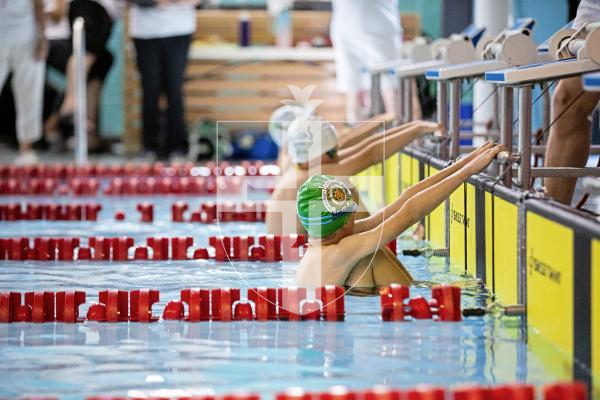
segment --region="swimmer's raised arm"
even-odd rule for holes
[[[364,147],[359,151],[353,155],[341,160],[334,168],[331,175],[342,176],[352,176],[362,171],[370,166],[383,161],[397,152],[417,138],[425,134],[436,131],[439,127],[438,123],[428,122],[420,122],[404,130],[401,130],[394,134],[388,136],[367,147]]]
[[[424,121],[413,121],[402,125],[391,128],[385,131],[374,134],[368,135],[362,140],[358,143],[348,147],[346,147],[338,151],[338,158],[342,160],[355,154],[359,152],[363,149],[380,140],[389,139],[392,134],[403,132],[408,129],[412,127],[417,126]]]
[[[404,203],[398,211],[386,219],[385,223],[379,224],[376,228],[346,237],[339,242],[340,251],[347,255],[355,263],[382,247],[402,233],[406,229],[422,219],[445,200],[466,180],[471,176],[484,170],[499,152],[503,149],[501,145],[487,150],[472,160],[468,164],[440,182],[416,194]]]
[[[340,150],[355,145],[363,140],[377,130],[381,128],[385,129],[389,127],[396,116],[390,112],[386,114],[380,114],[371,118],[367,121],[359,125],[340,137],[338,146]]]
[[[438,183],[462,168],[474,159],[484,152],[494,147],[493,143],[489,142],[472,151],[469,155],[460,159],[456,162],[427,178],[408,188],[392,203],[369,217],[355,221],[355,233],[367,231],[376,227],[383,222],[386,216],[394,215],[404,204],[408,200],[418,193]]]

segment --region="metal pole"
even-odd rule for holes
[[[531,154],[531,133],[532,91],[532,85],[525,85],[520,87],[519,88],[519,147],[520,159],[518,179],[519,186],[523,189],[528,190],[530,186]]]
[[[409,78],[405,80],[404,89],[404,119],[406,123],[413,121],[413,103],[412,99],[413,95],[413,78]]]
[[[404,123],[404,108],[403,104],[404,96],[404,88],[405,82],[403,78],[399,76],[398,80],[398,84],[397,99],[395,106],[396,106],[396,117],[397,121],[401,124]]]
[[[86,83],[87,79],[86,74],[85,58],[86,54],[85,41],[84,19],[78,16],[73,25],[73,50],[75,65],[75,77],[74,81],[75,99],[74,120],[75,138],[76,142],[75,151],[75,156],[76,164],[81,165],[86,164],[88,160],[87,127],[87,104]]]
[[[447,95],[447,87],[445,81],[437,81],[437,110],[438,124],[440,125],[440,129],[441,139],[439,151],[439,157],[443,160],[448,160],[448,145],[447,140],[448,134],[448,130],[447,126],[448,122]]]
[[[547,137],[549,133],[548,130],[550,125],[551,115],[551,97],[550,92],[548,89],[548,82],[544,82],[541,84],[541,88],[544,93],[543,96],[543,116],[542,127],[545,137]],[[545,143],[545,138],[543,138],[543,143]]]
[[[449,131],[451,140],[450,157],[452,159],[459,157],[460,145],[460,107],[461,87],[461,83],[460,79],[454,79],[449,82],[450,90],[449,121]]]
[[[500,143],[504,145],[510,154],[512,154],[513,132],[512,128],[513,120],[513,87],[504,86],[500,88],[501,98],[500,117]],[[512,164],[510,163],[507,165],[501,165],[500,172],[503,182],[506,187],[512,187]]]
[[[381,71],[372,71],[371,74],[371,116],[374,116],[383,113],[384,111],[383,103],[381,93]]]

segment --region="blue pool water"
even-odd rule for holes
[[[242,389],[259,392],[267,397],[292,385],[310,390],[322,390],[338,384],[358,389],[382,384],[405,388],[424,383],[443,385],[524,381],[538,384],[554,380],[525,344],[526,326],[519,318],[473,317],[459,323],[444,323],[429,321],[386,323],[380,321],[379,297],[346,296],[346,322],[273,322],[195,323],[177,322],[100,324],[96,323],[0,324],[0,398],[30,395],[53,395],[68,399],[95,394],[126,395],[183,395],[211,391],[225,393]],[[0,262],[0,291],[65,290],[84,290],[88,293],[87,304],[97,300],[97,292],[106,289],[160,288],[161,302],[153,307],[159,316],[165,303],[179,298],[179,290],[188,287],[235,287],[264,286],[278,287],[292,284],[296,266],[291,263],[218,263],[213,260],[157,262]],[[104,199],[100,222],[0,222],[0,236],[134,236],[137,242],[150,235],[173,236],[193,235],[197,245],[207,245],[209,235],[261,234],[265,230],[261,224],[224,224],[220,225],[175,224],[169,223],[171,198],[161,200],[155,208],[155,224],[139,224],[135,205],[140,199]],[[463,307],[487,306],[491,301],[479,282],[452,274],[444,259],[402,258],[418,282],[410,292],[430,297],[429,288],[433,283],[452,282],[463,288]],[[116,208],[126,209],[130,222],[114,223],[112,216]],[[424,244],[402,239],[398,245],[403,248],[418,248]],[[85,315],[88,306],[81,306],[81,314]]]

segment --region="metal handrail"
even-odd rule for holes
[[[75,158],[76,164],[81,165],[87,164],[88,160],[87,125],[87,81],[85,59],[86,52],[85,41],[85,23],[83,17],[78,17],[73,24],[73,55],[75,63],[74,89],[75,93],[74,126],[75,132]]]

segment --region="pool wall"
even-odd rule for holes
[[[596,397],[600,396],[600,224],[589,215],[546,199],[541,199],[524,192],[506,188],[499,182],[482,175],[472,178],[455,191],[446,202],[424,219],[425,237],[434,248],[449,247],[451,267],[458,273],[471,275],[480,279],[503,305],[526,305],[529,326],[528,341],[531,348],[557,376],[566,379],[582,379],[593,385]],[[386,161],[383,188],[369,186],[369,196],[380,197],[383,192],[387,204],[405,188],[435,173],[444,166],[443,162],[416,149],[410,148]],[[371,175],[380,176],[382,165],[371,170]],[[553,344],[560,352],[550,351]],[[377,199],[369,199],[369,203],[376,204]]]

